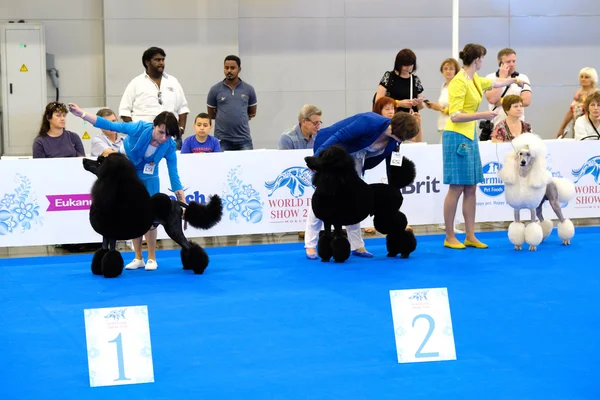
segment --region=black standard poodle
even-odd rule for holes
[[[312,206],[316,217],[324,222],[324,231],[319,240],[317,250],[322,261],[327,262],[333,257],[335,262],[343,262],[349,258],[351,251],[349,242],[341,227],[359,223],[370,215],[374,217],[373,221],[375,229],[386,236],[387,257],[394,257],[400,254],[401,258],[407,258],[416,248],[416,239],[412,231],[406,229],[408,223],[406,216],[399,210],[403,202],[403,197],[399,189],[412,183],[416,177],[415,164],[404,156],[402,166],[389,166],[389,183],[366,184],[357,173],[354,160],[341,146],[331,146],[316,156],[310,156],[305,158],[308,167],[314,171],[313,182],[315,189],[312,199]],[[335,229],[332,235],[331,226]]]
[[[84,169],[96,175],[97,179],[91,190],[92,202],[89,215],[91,225],[95,231],[103,236],[103,245],[94,255],[92,262],[92,272],[97,275],[104,275],[107,279],[121,275],[124,265],[123,258],[116,248],[116,240],[127,240],[140,237],[154,227],[162,224],[169,237],[182,247],[181,254],[183,269],[193,270],[195,274],[202,274],[208,265],[209,259],[203,248],[185,237],[182,227],[182,218],[193,227],[200,229],[210,229],[220,221],[222,214],[222,201],[217,195],[211,196],[207,206],[192,201],[189,205],[171,199],[166,194],[158,193],[151,197],[136,172],[134,165],[123,154],[113,153],[106,157],[100,156],[97,160],[83,159]]]

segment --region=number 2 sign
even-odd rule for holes
[[[154,382],[152,357],[147,306],[136,306],[134,307],[125,307],[90,309],[84,310],[90,386],[92,387],[144,383]]]
[[[447,288],[442,288],[428,289],[392,290],[390,295],[393,321],[398,359],[398,363],[423,362],[449,360],[456,360],[456,355],[451,318]]]

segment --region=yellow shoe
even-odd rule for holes
[[[475,242],[469,241],[470,240],[465,240],[464,245],[468,247],[474,247],[480,249],[487,249],[488,247],[489,246],[479,241]]]
[[[450,243],[446,240],[444,240],[444,247],[450,248],[453,249],[465,249],[466,247],[464,244],[460,243],[456,244],[452,244]]]

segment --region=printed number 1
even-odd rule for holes
[[[429,329],[426,335],[424,340],[420,346],[415,354],[415,357],[418,358],[439,357],[439,352],[421,353],[422,349],[423,349],[430,338],[435,328],[435,321],[430,315],[426,314],[422,314],[415,316],[412,322],[412,326],[414,329],[415,323],[418,319],[422,318],[426,319],[429,323]]]
[[[108,342],[111,343],[115,343],[117,348],[118,367],[119,371],[119,377],[114,381],[120,381],[129,380],[131,379],[125,377],[123,350],[121,333],[119,333],[119,334],[116,338],[111,341]]]

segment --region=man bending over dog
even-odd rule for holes
[[[365,170],[374,168],[384,160],[386,161],[386,170],[389,184],[396,186],[390,173],[392,154],[399,149],[400,144],[404,141],[412,139],[419,133],[420,125],[418,119],[412,114],[401,112],[396,113],[391,119],[373,112],[365,112],[347,118],[319,131],[314,142],[314,154],[317,155],[324,150],[335,145],[341,146],[354,158],[356,170],[359,176],[363,176]],[[316,248],[319,234],[322,224],[310,207],[305,234],[305,245],[307,258],[314,260],[318,259]],[[346,227],[353,255],[361,257],[372,258],[372,254],[366,250],[360,228],[360,223]]]

